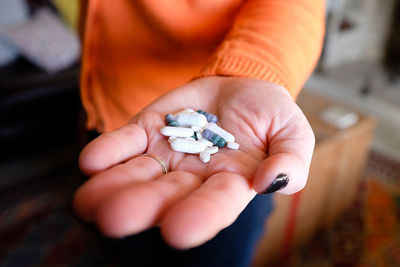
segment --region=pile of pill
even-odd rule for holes
[[[210,161],[211,155],[217,153],[220,148],[227,147],[231,149],[239,149],[239,144],[235,142],[235,138],[233,135],[217,125],[218,118],[214,115],[201,110],[195,111],[192,109],[185,109],[173,114],[166,114],[165,119],[167,126],[160,128],[160,133],[170,138],[168,140],[172,149],[179,152],[194,154],[199,154],[200,160],[205,163]]]

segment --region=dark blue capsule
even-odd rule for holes
[[[217,134],[208,129],[205,129],[202,134],[203,138],[204,138],[211,142],[215,145],[222,148],[223,147],[226,145],[226,140]]]
[[[174,119],[174,116],[171,114],[166,114],[165,117],[165,119],[167,122]]]
[[[206,112],[202,110],[197,110],[197,113],[202,114],[206,117],[208,122],[217,123],[218,121],[218,119],[216,115],[209,113]]]
[[[166,124],[169,126],[178,126],[178,124],[176,120],[174,120],[174,116],[171,114],[166,114],[165,119]]]

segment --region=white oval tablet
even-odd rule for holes
[[[213,146],[212,147],[208,147],[205,149],[205,153],[206,152],[210,154],[214,154],[217,153],[219,149],[218,150],[218,146]]]
[[[160,129],[160,133],[164,135],[164,136],[185,137],[190,137],[194,135],[194,131],[192,129],[184,127],[177,127],[169,126],[165,126]]]
[[[237,143],[232,142],[228,142],[226,146],[231,149],[235,149],[235,150],[239,149],[239,146],[241,146]]]
[[[207,147],[212,147],[214,144],[206,139],[204,138],[202,138],[197,141],[202,143]]]
[[[205,163],[209,162],[210,160],[210,154],[205,151],[204,151],[202,152],[201,152],[199,156],[201,161]]]
[[[190,113],[194,113],[196,112],[192,109],[189,108],[181,110],[174,114],[174,117],[179,114]]]
[[[183,139],[176,139],[171,141],[171,148],[176,151],[181,152],[189,153],[194,154],[200,153],[200,152],[204,151],[206,147],[204,143],[196,141],[196,140],[188,138],[186,139],[187,138]]]
[[[179,126],[186,127],[191,127],[193,126],[202,128],[203,127],[207,124],[207,119],[203,114],[195,113],[183,113],[176,115],[175,119],[177,122]]]
[[[197,132],[201,131],[201,127],[197,126],[192,126],[191,129],[195,132]]]
[[[172,136],[168,138],[168,142],[170,143],[174,140],[178,138],[179,137]]]

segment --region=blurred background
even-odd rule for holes
[[[275,213],[266,221],[267,229],[255,254],[254,266],[400,266],[400,4],[400,0],[328,0],[327,5],[326,33],[322,55],[315,71],[306,83],[298,101],[313,128],[317,141],[308,184],[305,190],[292,196],[275,196]],[[70,207],[73,192],[83,180],[77,168],[77,157],[87,134],[83,128],[84,116],[79,99],[79,82],[81,49],[78,34],[79,0],[0,0],[0,245],[0,266],[25,266],[116,265],[113,248],[89,226],[82,224],[75,216]]]

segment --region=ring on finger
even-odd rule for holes
[[[169,173],[168,172],[168,168],[166,164],[161,158],[156,155],[152,154],[143,154],[143,156],[147,156],[152,158],[157,161],[160,165],[162,169],[163,174]]]

